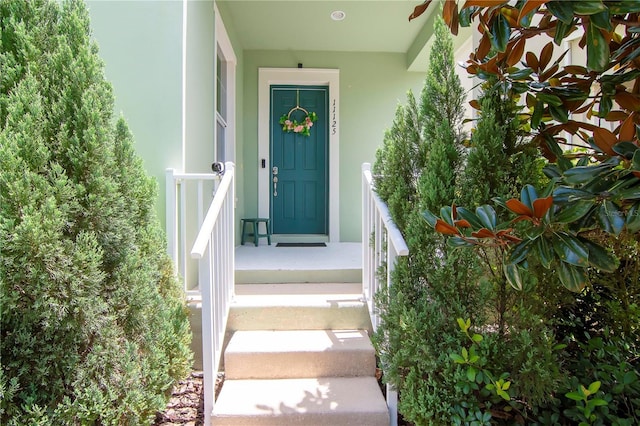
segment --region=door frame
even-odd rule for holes
[[[270,136],[269,131],[270,109],[270,85],[329,86],[329,105],[328,176],[329,184],[327,197],[329,201],[328,211],[329,229],[328,237],[330,242],[336,242],[340,241],[339,232],[339,100],[339,69],[286,68],[259,68],[258,97],[258,211],[259,217],[269,217],[270,207]],[[264,158],[266,167],[262,168],[261,164]]]

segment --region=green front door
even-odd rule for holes
[[[270,189],[272,230],[273,234],[319,234],[326,235],[328,231],[328,112],[328,87],[308,86],[271,86],[271,113],[270,126],[271,162],[270,166],[271,178]],[[283,131],[280,119],[283,115],[287,115],[291,121],[303,122],[307,114],[314,112],[317,116],[317,120],[309,130],[309,136],[291,131]]]

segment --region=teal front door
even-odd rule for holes
[[[271,111],[270,126],[271,162],[270,166],[271,178],[270,188],[272,233],[277,234],[328,234],[328,86],[274,86],[270,88]],[[317,114],[317,120],[309,129],[309,135],[305,135],[301,132],[283,130],[280,120],[284,114],[291,121],[301,123],[311,113]]]

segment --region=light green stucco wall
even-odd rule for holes
[[[295,68],[299,62],[306,68],[328,68],[340,70],[340,215],[340,242],[361,241],[361,163],[374,161],[376,149],[381,146],[385,130],[391,126],[398,103],[406,103],[406,93],[410,89],[417,94],[422,90],[425,74],[408,72],[406,68],[406,58],[405,54],[382,53],[318,52],[266,51],[245,51],[243,55],[244,63],[244,128],[243,140],[245,212],[250,215],[258,212],[257,178],[258,164],[258,67]]]
[[[181,134],[182,124],[181,114],[182,72],[181,67],[182,37],[182,3],[162,1],[100,1],[88,0],[87,4],[90,14],[93,35],[100,48],[99,53],[105,64],[106,77],[113,86],[116,102],[116,112],[125,118],[135,139],[135,149],[142,158],[146,169],[158,182],[159,194],[156,204],[158,214],[163,226],[165,211],[165,169],[171,167],[180,169],[182,161]]]

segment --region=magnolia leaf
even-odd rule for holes
[[[589,264],[594,267],[602,271],[611,273],[616,271],[618,268],[620,263],[618,258],[601,246],[585,238],[580,238],[580,241],[589,249]]]
[[[534,52],[528,51],[525,55],[525,61],[527,65],[531,68],[536,71],[539,71],[539,62],[537,57]]]
[[[635,151],[632,161],[632,167],[636,170],[640,170],[640,149]]]
[[[504,263],[503,268],[504,274],[509,284],[516,290],[521,291],[523,286],[522,285],[522,281],[518,267],[516,264],[510,264]]]
[[[544,111],[544,103],[540,100],[538,100],[535,105],[531,118],[531,125],[532,129],[538,129],[542,120],[543,115]]]
[[[614,30],[611,24],[610,14],[608,9],[605,10],[591,15],[590,20],[591,24],[601,29],[608,31]]]
[[[459,207],[457,210],[458,216],[463,219],[469,222],[472,226],[472,227],[476,229],[484,227],[484,226],[480,220],[474,213],[463,207]]]
[[[579,293],[583,290],[587,283],[587,276],[585,268],[576,267],[563,262],[559,262],[559,267],[556,269],[561,282],[568,290]]]
[[[516,214],[520,215],[533,216],[533,211],[519,200],[515,199],[507,200],[505,204],[507,208]]]
[[[612,147],[613,151],[628,160],[632,160],[636,152],[640,152],[640,148],[633,143],[628,141],[624,141],[616,144]],[[640,155],[638,155],[638,165],[635,167],[640,167]],[[635,128],[633,131],[635,132]]]
[[[443,9],[443,19],[450,29],[451,32],[454,36],[458,34],[459,22],[459,17],[457,3],[455,0],[446,0]]]
[[[568,112],[563,106],[558,106],[550,104],[549,105],[549,111],[552,117],[557,121],[561,123],[565,123],[569,121]]]
[[[554,33],[554,41],[559,47],[564,39],[570,31],[574,27],[572,22],[568,23],[558,20],[556,26]]]
[[[594,201],[585,200],[578,200],[571,203],[569,203],[565,206],[554,216],[554,221],[562,223],[571,223],[576,221],[580,219],[589,213],[595,205]]]
[[[555,202],[559,204],[563,204],[580,200],[595,200],[597,196],[591,192],[580,189],[568,187],[559,187],[554,190],[553,195]]]
[[[431,227],[435,227],[438,217],[429,211],[424,211],[422,214],[423,217]]]
[[[627,213],[626,224],[625,224],[628,232],[633,234],[640,231],[640,201],[631,207]]]
[[[631,13],[640,12],[640,0],[626,0],[624,1],[619,1],[614,3],[610,3],[607,5],[609,9],[611,14],[624,14]]]
[[[541,263],[545,268],[549,269],[554,259],[554,253],[551,245],[546,238],[543,237],[536,240],[536,246],[538,257]]]
[[[587,52],[587,66],[590,70],[597,71],[602,71],[607,67],[610,56],[610,52],[609,45],[601,31],[601,30],[594,25],[588,25],[586,30]],[[581,1],[582,2],[571,2],[577,4],[586,3]]]
[[[435,226],[436,231],[445,235],[460,235],[460,232],[456,227],[449,224],[440,219],[437,219]]]
[[[623,108],[630,111],[640,111],[640,98],[638,95],[630,93],[625,90],[620,90],[615,95],[615,99],[618,104]]]
[[[514,44],[508,55],[506,60],[506,64],[511,67],[518,63],[524,54],[524,50],[527,38],[522,37]]]
[[[482,228],[477,231],[472,233],[471,235],[476,238],[495,238],[496,236],[494,233],[486,228]]]
[[[632,187],[618,193],[617,194],[621,199],[626,200],[636,200],[640,199],[640,185],[636,182],[635,186]]]
[[[543,48],[540,54],[539,62],[539,66],[541,70],[547,69],[546,68],[550,61],[552,57],[554,48],[552,42],[548,42]]]
[[[536,11],[539,7],[548,2],[550,0],[526,0],[522,6],[519,13],[518,22],[523,25],[524,18],[529,15]]]
[[[463,238],[456,236],[454,236],[447,239],[447,246],[453,249],[455,249],[465,247],[473,247],[474,245],[473,243]]]
[[[608,233],[616,235],[619,235],[625,224],[624,214],[614,203],[606,199],[599,208],[597,214],[598,221],[603,230]]]
[[[491,30],[491,34],[492,36],[490,40],[493,47],[499,52],[505,52],[509,40],[511,29],[509,25],[508,20],[501,14],[497,14],[493,23]]]
[[[410,21],[422,15],[426,10],[432,1],[433,0],[425,0],[423,3],[415,7],[414,10],[409,17],[409,21]]]
[[[521,194],[521,199],[522,203],[526,205],[532,212],[534,209],[533,203],[538,197],[537,191],[533,185],[529,184],[522,187]]]
[[[492,206],[488,205],[484,205],[476,208],[476,214],[482,224],[486,228],[490,230],[495,230],[497,226],[497,216],[495,211]]]
[[[602,164],[595,166],[577,166],[565,171],[563,174],[564,181],[572,185],[578,185],[587,183],[609,172],[613,166],[607,163],[608,164]]]
[[[574,18],[574,14],[572,4],[574,2],[564,1],[551,1],[546,4],[547,9],[557,18],[561,21],[566,24],[571,24]]]
[[[507,264],[518,264],[524,260],[525,260],[529,253],[531,248],[534,241],[530,240],[524,240],[524,241],[516,245],[511,251],[506,261]]]
[[[552,243],[554,250],[559,258],[565,263],[581,267],[585,267],[588,265],[589,255],[588,248],[577,239],[577,238],[565,233],[556,233]]]
[[[451,226],[454,226],[453,222],[454,218],[453,217],[453,213],[454,209],[450,206],[445,206],[440,209],[440,213],[441,219],[447,223]]]
[[[592,15],[600,13],[608,10],[601,0],[582,0],[580,1],[572,2],[572,5],[574,13],[580,15]]]
[[[553,196],[549,196],[544,198],[539,198],[533,201],[534,215],[536,218],[540,219],[544,217],[553,204]]]
[[[553,94],[542,92],[541,92],[537,94],[538,99],[550,105],[559,106],[563,105],[562,104],[562,100],[557,96]]]

